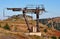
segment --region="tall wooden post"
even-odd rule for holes
[[[40,32],[39,28],[40,30],[39,23],[39,8],[40,7],[36,8],[36,13],[35,11],[36,15],[36,22],[37,32]]]
[[[40,29],[39,26],[39,14],[37,12],[36,17],[36,22],[37,32],[41,31],[38,29]]]

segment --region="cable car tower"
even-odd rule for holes
[[[41,13],[42,12],[46,11],[45,10],[45,7],[44,9],[43,4],[40,8],[39,6],[34,8],[35,9],[31,8],[32,9],[29,8],[28,10],[28,7],[22,8],[7,8],[7,10],[18,11],[22,11],[23,12],[23,16],[26,22],[29,32],[31,32],[31,29],[28,27],[30,26],[28,21],[26,17],[26,13],[28,12],[29,13],[30,12],[36,14],[36,22],[37,32],[40,32],[39,28],[40,30],[39,23],[39,16]]]

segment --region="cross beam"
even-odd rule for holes
[[[7,10],[18,11],[23,11],[24,9],[25,13],[30,12],[34,12],[36,15],[36,12],[39,12],[44,10],[45,12],[45,9],[44,8],[40,9],[39,8],[33,9],[29,9],[25,8],[21,9],[23,8],[7,8]]]

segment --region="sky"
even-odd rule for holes
[[[45,9],[47,12],[45,12],[43,14],[39,15],[39,17],[41,19],[41,18],[52,18],[52,17],[60,17],[60,0],[0,0],[0,18],[2,20],[2,19],[8,18],[3,16],[3,9],[5,11],[5,14],[6,16],[12,16],[12,15],[22,14],[22,12],[13,12],[13,11],[8,11],[8,10],[6,10],[6,8],[23,8],[27,6],[29,7],[30,5],[40,5],[43,4],[45,8]],[[35,15],[32,15],[35,18]],[[31,15],[31,14],[30,14]]]

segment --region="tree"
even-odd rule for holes
[[[3,28],[7,30],[10,30],[10,28],[8,24],[6,24]]]

